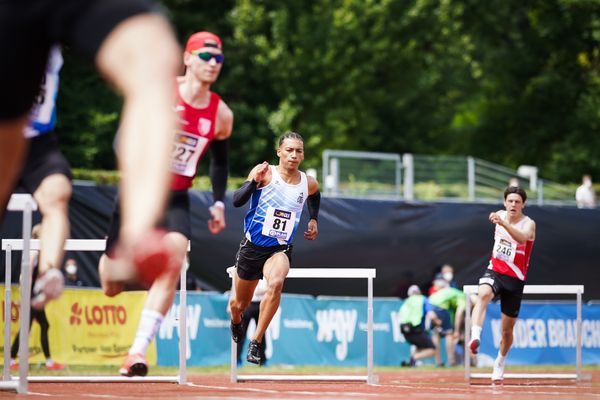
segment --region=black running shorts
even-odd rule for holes
[[[59,174],[63,175],[70,180],[72,179],[70,165],[60,150],[58,144],[57,136],[51,132],[32,138],[29,143],[29,147],[27,157],[17,187],[22,189],[31,194],[35,193],[43,180],[50,175]]]
[[[0,0],[0,52],[2,58],[0,68],[0,120],[10,120],[27,115],[39,90],[42,77],[45,71],[50,47],[55,44],[62,44],[71,48],[77,53],[93,62],[97,52],[106,37],[119,23],[132,16],[154,11],[153,7],[147,0]]]
[[[275,253],[282,252],[287,255],[288,259],[291,265],[291,259],[292,245],[282,245],[266,247],[262,246],[258,246],[252,243],[245,237],[241,242],[236,258],[236,263],[237,273],[240,278],[246,280],[260,280],[263,276],[263,267],[267,260]]]
[[[489,268],[479,280],[479,285],[483,285],[485,284],[491,286],[496,300],[500,299],[501,305],[501,312],[510,317],[517,318],[518,316],[523,295],[523,291],[525,283],[519,279],[498,273],[490,269]]]
[[[403,333],[405,339],[409,344],[414,345],[420,350],[423,349],[427,349],[436,348],[431,338],[426,331],[422,331],[415,333]]]

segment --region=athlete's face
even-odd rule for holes
[[[304,146],[302,141],[295,139],[288,138],[284,140],[278,149],[277,154],[280,159],[280,163],[283,167],[288,168],[297,169],[304,158]]]
[[[509,216],[516,217],[520,216],[524,207],[524,203],[522,198],[519,194],[511,193],[505,198],[504,205],[506,210]]]
[[[201,82],[211,84],[215,82],[218,77],[223,64],[224,58],[223,52],[219,49],[212,47],[204,47],[192,52],[184,52],[184,63],[193,76]]]

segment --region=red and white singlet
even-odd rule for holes
[[[213,139],[215,134],[216,115],[220,100],[220,96],[215,93],[211,92],[208,106],[202,109],[198,109],[191,106],[185,102],[177,90],[177,105],[174,109],[178,116],[178,130],[175,137],[173,150],[171,170],[173,174],[173,180],[171,186],[171,190],[181,190],[190,188],[197,171],[198,164],[202,156],[206,151]]]
[[[528,240],[524,243],[520,244],[501,226],[496,223],[494,238],[495,240],[491,259],[489,263],[488,268],[498,273],[506,275],[525,281],[532,249],[533,245],[533,240]],[[524,215],[519,222],[513,225],[518,229],[522,229],[525,223],[531,219]],[[505,220],[508,218],[505,209],[497,212],[501,218]]]

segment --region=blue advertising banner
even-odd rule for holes
[[[283,294],[280,306],[265,335],[267,360],[271,364],[353,366],[367,366],[367,300],[362,298],[318,297],[303,295]],[[576,309],[575,304],[554,303],[540,304],[524,302],[514,332],[514,343],[509,355],[510,364],[575,364],[575,325]],[[229,316],[226,310],[229,295],[216,293],[190,292],[187,299],[188,342],[186,358],[189,366],[229,364],[230,359],[230,345]],[[398,312],[402,301],[395,298],[379,298],[374,300],[374,364],[384,366],[396,366],[409,358],[410,349],[399,329]],[[165,366],[178,366],[178,296],[160,328],[157,338],[157,364]],[[600,306],[583,305],[583,364],[600,364]],[[493,304],[488,307],[487,316],[482,335],[482,344],[478,361],[480,366],[491,365],[497,353],[501,337],[501,322],[499,305]],[[248,335],[252,336],[256,325],[252,320],[248,328]]]
[[[575,364],[576,356],[576,304],[550,303],[540,304],[524,302],[521,307],[520,314],[514,329],[514,340],[509,355],[510,364]],[[600,306],[582,305],[582,363],[587,364],[600,364]],[[488,306],[486,320],[483,327],[481,347],[478,362],[480,366],[491,365],[497,354],[501,338],[501,314],[499,304],[492,304]]]

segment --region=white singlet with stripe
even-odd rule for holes
[[[488,268],[496,272],[516,278],[522,281],[525,281],[533,244],[533,240],[528,240],[522,244],[518,243],[502,226],[496,223],[494,238],[494,245],[491,259]],[[531,219],[524,214],[520,221],[512,225],[516,228],[521,230],[526,222]],[[504,220],[507,220],[507,211],[501,210],[496,213]]]
[[[308,181],[305,173],[300,171],[301,179],[298,184],[292,185],[285,182],[277,171],[277,166],[270,166],[272,177],[271,182],[266,186],[255,191],[252,196],[250,208],[245,217],[244,229],[245,237],[255,245],[267,247],[281,245],[290,244],[299,222],[305,201],[308,195]]]
[[[45,74],[35,103],[30,113],[30,121],[24,132],[26,138],[32,138],[49,132],[53,130],[56,123],[56,99],[59,87],[59,72],[63,64],[63,58],[61,52],[60,46],[54,45],[50,50]]]

